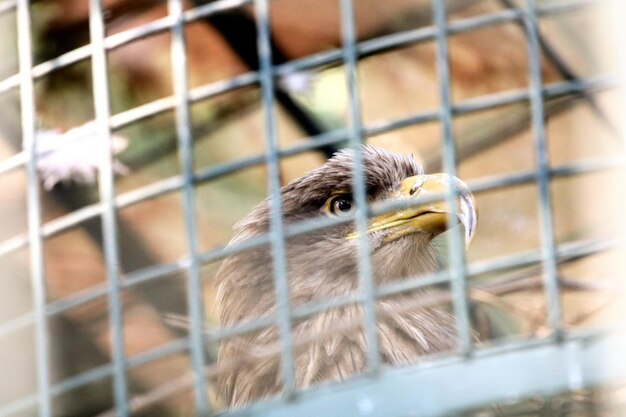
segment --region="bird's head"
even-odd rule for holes
[[[425,175],[416,161],[411,157],[389,152],[376,147],[362,146],[362,153],[365,181],[370,208],[395,201],[406,203],[401,208],[371,216],[368,221],[367,234],[370,243],[373,274],[378,283],[387,282],[433,271],[436,266],[436,258],[430,243],[432,239],[446,230],[451,223],[460,223],[464,226],[466,243],[472,239],[476,225],[476,213],[474,199],[466,186],[460,180],[443,174]],[[358,235],[354,220],[289,238],[286,245],[287,269],[292,297],[306,300],[333,295],[345,294],[356,286]],[[322,166],[291,182],[281,189],[283,217],[286,225],[317,218],[340,218],[353,215],[357,208],[352,196],[354,151],[346,150],[338,153]],[[269,247],[230,257],[225,263],[219,275],[226,278],[233,286],[250,288],[254,286],[271,289],[272,267]],[[269,231],[270,215],[269,200],[265,200],[236,225],[236,243]],[[459,196],[455,207],[459,222],[448,222],[452,208],[445,201],[444,193],[451,184],[457,188]],[[424,196],[440,195],[442,199],[424,203]]]

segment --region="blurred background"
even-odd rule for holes
[[[559,265],[564,329],[576,330],[608,326],[619,318],[624,287],[624,179],[622,170],[624,105],[618,88],[619,54],[625,48],[617,34],[624,19],[608,1],[538,1],[540,15],[541,69],[545,85],[546,130],[550,165],[557,174],[550,183],[556,241],[560,250],[572,251]],[[45,273],[49,302],[58,308],[96,288],[102,296],[50,315],[52,376],[55,383],[110,363],[111,355],[100,217],[92,211],[99,200],[94,174],[101,149],[89,136],[88,123],[94,119],[87,0],[41,0],[32,2],[38,136],[40,147],[64,145],[42,154],[39,166],[45,233]],[[496,178],[519,178],[507,186],[475,192],[480,215],[477,234],[467,256],[468,264],[480,266],[511,255],[538,254],[541,245],[537,186],[531,173],[536,163],[529,102],[523,94],[529,86],[527,45],[522,21],[505,17],[527,2],[508,0],[447,0],[452,95],[459,178],[476,187]],[[123,44],[123,38],[163,23],[168,14],[166,2],[157,0],[105,0],[112,120],[116,141],[116,192],[124,206],[118,210],[120,269],[125,279],[140,276],[157,264],[174,264],[186,255],[187,246],[180,190],[174,190],[181,173],[176,145],[169,30],[156,30]],[[245,5],[189,22],[185,29],[192,104],[197,234],[202,253],[228,244],[234,223],[267,195],[263,119],[259,85],[246,80],[258,69],[253,6]],[[441,127],[437,117],[440,102],[433,35],[431,0],[354,0],[361,51],[358,66],[360,101],[367,142],[393,151],[416,155],[430,173],[441,170]],[[290,151],[315,142],[309,137],[346,128],[349,115],[345,71],[341,61],[341,20],[338,0],[271,0],[270,5],[275,64],[292,63],[316,53],[322,64],[313,68],[281,66],[275,107],[281,149],[287,152],[280,165],[283,184],[320,165],[342,142],[303,152]],[[0,257],[0,404],[10,404],[36,391],[36,377],[26,213],[26,176],[23,166],[11,164],[19,158],[21,141],[15,10],[0,5]],[[543,337],[547,332],[540,264],[530,262],[522,266],[473,276],[470,282],[474,327],[486,346],[501,340]],[[125,289],[122,296],[126,355],[132,357],[188,335],[179,323],[187,314],[184,272],[172,273]],[[178,352],[128,370],[131,397],[145,400],[135,403],[134,416],[190,416],[194,412],[192,391],[184,379],[191,369],[187,354]],[[114,415],[110,376],[54,397],[55,416]],[[213,305],[216,261],[202,266],[207,327],[218,326]],[[491,16],[504,16],[495,23],[462,32],[463,25]],[[616,415],[592,406],[561,415]],[[408,34],[405,39],[374,53],[367,47]],[[86,214],[83,220],[63,227],[75,212]],[[186,10],[211,2],[203,0],[185,1]],[[511,97],[507,105],[489,106],[489,100]],[[251,164],[235,170],[228,163],[244,159]],[[11,415],[33,415],[35,407],[29,406]],[[583,405],[595,394],[579,393]],[[214,358],[215,346],[208,346],[208,356]],[[562,88],[568,80],[579,88]],[[438,244],[445,254],[445,235]]]

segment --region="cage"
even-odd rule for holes
[[[625,7],[620,0],[428,0],[375,2],[366,0],[52,1],[2,0],[0,10],[4,62],[0,68],[0,175],[4,221],[0,223],[0,262],[2,273],[0,416],[40,415],[157,416],[163,415],[328,416],[622,416],[626,362],[620,356],[625,341],[620,316],[623,311],[624,180],[623,85],[626,67],[623,48]],[[480,212],[475,240],[466,253],[461,229],[452,226],[434,240],[440,264],[436,271],[383,285],[376,281],[366,231],[371,217],[401,208],[397,203],[375,208],[368,201],[363,142],[403,154],[414,153],[428,173],[439,171],[465,180]],[[334,227],[343,222],[357,227],[358,289],[353,293],[298,304],[291,299],[287,239]],[[302,342],[293,336],[294,327],[312,317],[353,305],[362,309],[365,368],[342,380],[303,384],[296,365]],[[392,366],[381,356],[381,300],[430,288],[411,308],[442,307],[454,320],[454,350],[418,356],[404,366]],[[230,409],[216,392],[223,366],[217,358],[220,342],[273,328],[280,392]],[[321,218],[286,223],[280,187],[318,167],[344,146],[353,150],[352,192],[357,211],[345,219]],[[275,312],[223,327],[216,316],[216,275],[222,260],[270,247]],[[268,232],[230,244],[232,226],[267,195]],[[456,214],[461,188],[450,186],[439,196]],[[340,334],[351,323],[337,319],[324,332]]]

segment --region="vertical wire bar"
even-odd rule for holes
[[[358,90],[356,40],[355,19],[352,0],[341,0],[342,52],[345,65],[348,90],[349,118],[349,145],[353,151],[354,164],[352,172],[353,178],[353,194],[357,207],[355,222],[358,233],[358,266],[360,290],[363,295],[363,302],[365,334],[367,345],[368,368],[371,373],[377,373],[380,369],[380,358],[377,335],[375,285],[373,277],[370,255],[370,246],[367,233],[368,219],[368,201],[365,183],[364,164],[361,145],[363,141],[363,128],[361,118],[360,100]]]
[[[93,92],[95,111],[95,121],[99,143],[103,147],[99,170],[99,192],[102,205],[102,224],[103,246],[108,282],[107,294],[112,344],[112,361],[115,405],[118,417],[125,417],[129,415],[127,382],[125,370],[126,362],[124,347],[123,322],[120,289],[119,255],[117,245],[117,225],[115,203],[115,190],[112,165],[112,158],[110,142],[111,134],[109,121],[110,117],[110,105],[109,101],[107,60],[104,42],[105,36],[105,30],[102,6],[102,0],[89,0],[89,21],[90,37],[92,48],[92,62]]]
[[[189,337],[191,360],[195,378],[194,389],[196,408],[196,415],[207,416],[210,411],[207,386],[204,376],[205,362],[203,339],[203,305],[201,297],[202,290],[198,252],[195,212],[194,185],[191,121],[189,105],[189,96],[187,72],[187,59],[185,47],[185,39],[182,0],[168,0],[168,10],[175,23],[172,28],[172,38],[171,53],[174,94],[176,98],[176,126],[178,142],[178,150],[183,178],[183,186],[182,191],[187,241],[190,261],[187,272],[188,276],[187,287],[188,310],[190,319]]]
[[[433,19],[437,30],[436,37],[437,55],[436,53],[439,90],[441,102],[440,117],[442,128],[442,155],[444,171],[449,175],[450,182],[447,188],[446,197],[447,204],[450,208],[450,215],[448,219],[448,244],[450,248],[449,259],[454,314],[456,322],[459,341],[459,350],[461,354],[467,355],[472,351],[471,327],[467,297],[466,270],[464,246],[458,229],[452,227],[457,224],[458,210],[456,201],[458,194],[453,179],[456,175],[456,156],[453,132],[453,124],[451,106],[451,94],[450,89],[451,81],[449,65],[449,56],[447,36],[447,17],[444,0],[433,0]]]
[[[529,69],[530,89],[529,93],[536,162],[536,169],[539,192],[539,209],[541,233],[541,247],[544,288],[546,293],[548,320],[553,336],[558,339],[562,337],[561,318],[561,312],[559,296],[558,276],[549,187],[549,162],[544,119],[545,115],[542,90],[543,84],[540,61],[541,57],[538,36],[536,5],[534,0],[526,0],[526,7],[523,12],[523,21],[526,33],[529,59]]]
[[[33,298],[33,307],[35,319],[35,342],[39,412],[39,416],[48,417],[52,415],[49,358],[49,342],[46,309],[47,292],[45,279],[43,245],[43,241],[41,229],[42,221],[37,168],[36,117],[36,109],[34,89],[34,81],[32,75],[32,34],[31,29],[30,2],[26,0],[20,0],[17,6],[17,32],[20,79],[20,98],[23,150],[28,157],[26,167],[27,178],[28,234],[30,249],[31,282]]]
[[[282,209],[279,159],[275,120],[273,112],[274,94],[274,85],[270,36],[270,28],[268,0],[255,0],[255,8],[257,20],[257,41],[259,57],[260,80],[264,113],[266,153],[266,164],[268,172],[268,186],[270,194],[270,236],[277,307],[277,319],[282,347],[281,352],[281,365],[284,387],[284,394],[286,398],[292,397],[295,391],[295,375],[291,326],[288,279],[287,274],[285,244],[285,232],[282,220]]]

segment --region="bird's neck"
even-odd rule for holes
[[[345,247],[335,251],[329,251],[321,258],[314,254],[319,253],[314,246],[307,253],[301,248],[294,249],[295,253],[288,253],[288,273],[292,306],[296,306],[305,303],[330,300],[358,294],[360,286],[358,256],[357,246]],[[369,260],[371,268],[371,273],[377,287],[383,287],[393,283],[428,275],[437,270],[436,252],[431,246],[428,240],[407,239],[395,245],[384,245],[373,250]],[[295,258],[299,261],[290,261]]]
[[[287,245],[287,272],[291,306],[295,308],[306,303],[322,302],[358,294],[360,286],[357,244],[347,245],[334,245],[335,249],[329,251],[325,241],[318,239],[312,239],[307,244]],[[275,289],[271,254],[269,250],[259,250],[235,256],[225,262],[218,276],[221,297],[230,299],[223,299],[221,303],[231,324],[238,320],[257,317],[275,311]],[[387,244],[376,247],[374,242],[370,259],[372,275],[377,287],[382,287],[392,283],[430,274],[437,269],[436,253],[427,239],[411,239],[407,238],[394,244]]]

